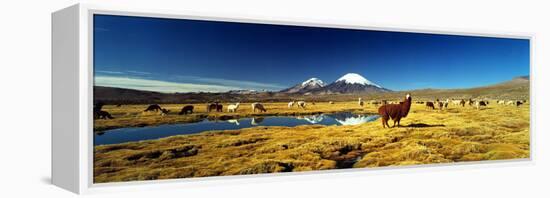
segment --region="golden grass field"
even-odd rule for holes
[[[409,116],[402,119],[400,128],[382,128],[380,120],[353,126],[332,126],[312,125],[292,127],[255,127],[238,130],[212,131],[197,134],[173,136],[161,139],[100,146],[96,146],[94,152],[94,183],[110,182],[214,176],[321,170],[353,167],[362,168],[471,161],[530,158],[530,117],[529,104],[518,107],[497,105],[493,100],[489,106],[480,110],[469,107],[450,106],[447,110],[427,110],[423,104],[414,104],[414,98]],[[125,105],[121,107],[105,106],[104,110],[109,111],[117,119],[109,120],[95,120],[95,130],[131,126],[140,126],[193,121],[202,117],[239,116],[243,117],[256,115],[251,112],[249,104],[242,104],[238,113],[206,113],[204,105],[195,106],[196,114],[185,116],[176,115],[183,105],[161,105],[172,111],[165,117],[154,113],[146,114],[141,113],[146,105]],[[308,106],[308,110],[288,109],[285,103],[266,103],[267,115],[285,115],[322,113],[343,111],[376,112],[376,107],[371,105],[361,108],[354,102],[337,102],[331,105],[326,102]]]

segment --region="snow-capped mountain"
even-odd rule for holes
[[[321,90],[316,91],[319,93],[357,93],[378,92],[386,92],[391,91],[383,87],[368,80],[362,76],[358,74],[354,73],[348,73],[343,76],[334,82],[326,86]]]
[[[382,87],[368,80],[362,76],[358,74],[354,73],[348,73],[337,80],[334,82],[344,82],[348,84],[354,84],[369,85],[374,86],[379,88],[383,88]]]
[[[318,89],[324,87],[326,84],[321,80],[317,78],[311,78],[301,83],[287,89],[281,90],[281,92],[286,93],[306,93],[310,91]]]
[[[378,92],[386,92],[391,91],[369,80],[358,74],[354,73],[348,73],[343,76],[332,83],[327,85],[321,80],[317,78],[312,78],[307,80],[302,83],[296,85],[287,89],[280,91],[282,93],[295,93],[308,95],[311,94],[338,94],[355,93]]]
[[[315,86],[322,87],[326,85],[323,81],[317,78],[311,78],[307,80],[302,83],[302,86]]]

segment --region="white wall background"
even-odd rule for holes
[[[411,196],[436,197],[539,197],[549,195],[547,178],[550,174],[550,151],[548,119],[550,112],[545,84],[549,83],[550,42],[549,7],[547,1],[463,0],[454,2],[438,0],[411,0],[370,2],[363,0],[354,1],[286,0],[271,0],[267,1],[251,0],[214,1],[210,0],[191,1],[185,0],[117,0],[108,2],[115,5],[140,8],[202,12],[208,14],[290,20],[311,21],[356,25],[428,29],[514,33],[531,33],[535,35],[533,60],[536,102],[532,104],[536,107],[535,128],[535,164],[524,166],[503,166],[488,168],[473,168],[451,169],[445,168],[415,169],[403,171],[385,171],[380,174],[354,173],[336,177],[306,177],[298,180],[294,177],[235,185],[225,185],[220,181],[217,186],[166,190],[138,190],[122,193],[98,195],[102,197],[295,197],[407,197]],[[50,185],[50,107],[50,66],[51,12],[79,2],[72,0],[52,0],[44,1],[9,0],[0,2],[0,100],[1,108],[0,118],[0,197],[22,197],[27,195],[37,197],[71,197],[73,194]],[[80,2],[97,3],[101,0]],[[141,185],[134,188],[146,188]]]

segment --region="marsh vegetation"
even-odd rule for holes
[[[307,125],[291,127],[269,126],[261,126],[235,130],[211,131],[189,135],[179,135],[153,140],[98,146],[94,150],[94,182],[106,182],[178,178],[304,171],[346,168],[363,168],[471,161],[530,158],[529,115],[529,104],[518,106],[502,106],[493,101],[488,106],[479,110],[472,107],[451,106],[444,110],[434,110],[426,108],[423,104],[413,104],[408,116],[402,120],[400,128],[382,128],[381,122],[370,122],[358,125],[344,126]],[[268,111],[264,113],[252,113],[246,104],[235,113],[219,112],[205,114],[206,108],[195,108],[198,112],[194,115],[179,116],[176,111],[184,105],[163,105],[163,108],[176,110],[164,116],[142,114],[145,105],[104,106],[118,119],[95,121],[98,128],[147,125],[184,121],[185,122],[204,117],[240,116],[312,114],[322,112],[354,111],[366,113],[375,111],[377,107],[369,104],[360,109],[355,101],[351,102],[317,103],[314,108],[298,109],[288,109],[285,103],[269,103],[265,104]],[[135,116],[140,116],[139,122],[135,121]]]

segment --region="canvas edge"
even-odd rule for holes
[[[52,25],[51,36],[52,41],[51,50],[52,55],[51,64],[52,70],[51,74],[52,78],[51,82],[52,88],[52,114],[51,143],[52,159],[51,164],[52,184],[75,193],[80,192],[79,180],[81,176],[79,157],[80,144],[78,131],[79,123],[78,99],[79,71],[79,45],[78,41],[79,37],[79,5],[72,6],[51,14]]]

